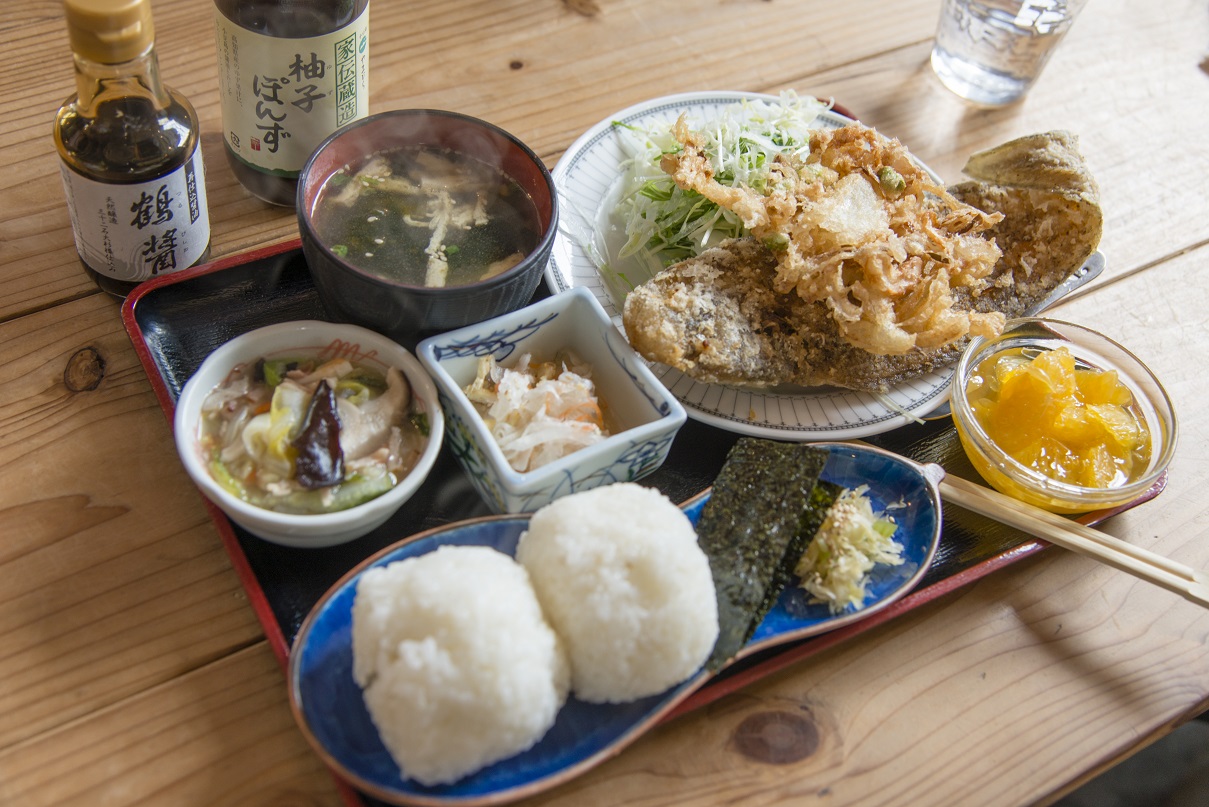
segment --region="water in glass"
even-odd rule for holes
[[[1069,28],[1085,0],[944,0],[930,62],[943,84],[963,98],[982,104],[1002,105],[1019,99],[1037,79],[1050,56]]]

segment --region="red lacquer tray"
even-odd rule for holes
[[[122,309],[123,322],[170,424],[179,390],[208,354],[231,337],[264,325],[295,319],[331,319],[315,292],[296,239],[150,281],[132,291]],[[489,513],[446,449],[423,486],[390,521],[364,538],[336,547],[308,550],[291,549],[263,542],[235,526],[214,506],[205,502],[270,644],[284,666],[298,627],[316,601],[348,570],[380,549],[419,531]],[[735,665],[685,700],[668,718],[689,712],[747,685],[1043,549],[1048,544],[979,515],[946,504],[941,542],[932,567],[913,592],[867,619],[802,642],[770,650]],[[662,469],[642,481],[681,503],[710,486],[738,435],[690,419],[678,436]],[[976,480],[948,419],[909,425],[866,441],[918,461],[939,463],[949,474]],[[1092,525],[1161,493],[1165,477],[1136,501],[1115,510],[1093,512],[1078,519]],[[349,804],[378,804],[347,789]]]

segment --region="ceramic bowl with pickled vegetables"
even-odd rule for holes
[[[969,459],[988,484],[1002,492],[1052,512],[1075,513],[1114,507],[1137,499],[1161,479],[1174,453],[1177,431],[1176,414],[1161,383],[1140,359],[1112,340],[1086,327],[1050,319],[1027,318],[1009,321],[1000,337],[974,339],[958,361],[951,392],[951,406],[959,437]]]
[[[304,255],[321,299],[333,317],[364,326],[411,344],[420,335],[471,324],[515,309],[529,303],[550,257],[557,229],[558,209],[553,180],[541,160],[515,136],[483,120],[439,110],[394,110],[374,115],[343,127],[318,146],[299,176],[297,207]]]
[[[497,513],[531,512],[567,494],[617,482],[635,481],[659,469],[687,413],[632,349],[589,290],[580,287],[549,297],[509,314],[421,341],[416,353],[435,381],[445,414],[447,439],[455,456],[487,505]]]
[[[181,390],[174,417],[175,442],[185,468],[204,495],[237,524],[262,539],[287,546],[318,547],[339,544],[361,537],[386,521],[424,482],[439,452],[444,432],[443,414],[432,379],[409,351],[382,335],[357,326],[316,321],[294,321],[259,328],[232,339],[210,354]]]

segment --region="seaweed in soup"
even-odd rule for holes
[[[345,260],[363,270],[393,281],[432,287],[468,284],[491,277],[516,265],[535,248],[540,238],[540,222],[535,204],[516,181],[496,167],[458,152],[429,145],[379,151],[354,171],[342,170],[328,179],[316,200],[313,221],[320,239]]]

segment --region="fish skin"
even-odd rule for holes
[[[882,393],[904,381],[952,365],[970,339],[964,337],[940,348],[914,348],[900,355],[874,355],[843,340],[826,304],[773,291],[777,258],[753,237],[733,239],[667,269],[626,296],[622,320],[631,345],[648,360],[664,363],[702,382],[758,388],[831,386]],[[976,295],[966,288],[954,287],[955,308],[1020,316],[1076,272],[1097,247],[1103,227],[1097,187],[1077,150],[1077,139],[1063,131],[1025,137],[972,156],[965,170],[975,178],[949,188],[959,200],[988,212],[1004,212],[1004,219],[987,232],[1004,253],[990,276],[989,285]]]
[[[1056,131],[1026,136],[971,156],[963,171],[973,179],[948,188],[961,201],[988,212],[1003,212],[1004,218],[986,233],[995,239],[1003,254],[995,271],[1000,277],[1010,273],[1010,282],[984,299],[971,301],[972,306],[996,305],[1009,316],[1020,316],[1081,267],[1098,247],[1104,226],[1098,187],[1078,150],[1078,139],[1067,131]]]

